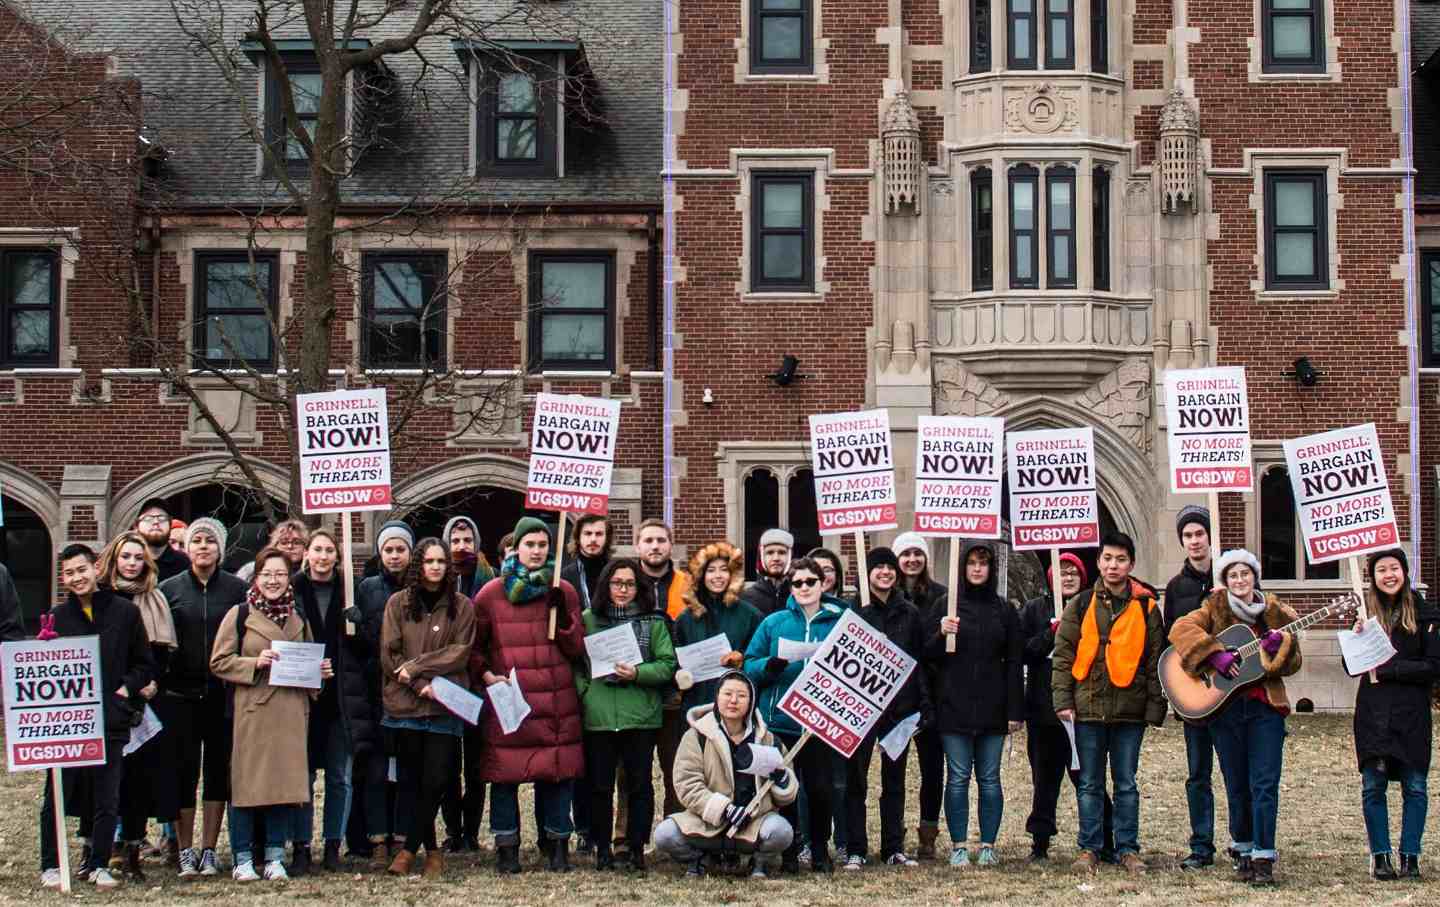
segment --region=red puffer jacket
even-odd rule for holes
[[[491,783],[558,782],[583,775],[582,713],[571,662],[584,656],[584,631],[576,589],[563,579],[560,584],[570,618],[568,627],[557,629],[555,641],[548,640],[548,605],[544,596],[516,605],[506,598],[502,577],[488,581],[475,595],[475,635],[469,669],[476,691],[484,691],[484,671],[508,677],[512,667],[531,712],[513,734],[504,735],[492,709],[482,712],[483,731],[482,779]]]

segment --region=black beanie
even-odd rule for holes
[[[1366,573],[1373,589],[1375,585],[1375,568],[1379,560],[1387,558],[1396,558],[1400,563],[1408,585],[1409,573],[1408,559],[1403,549],[1398,547],[1371,554],[1366,565]]]
[[[869,571],[879,566],[887,566],[899,573],[899,559],[889,547],[877,547],[866,552],[866,561],[867,579]]]

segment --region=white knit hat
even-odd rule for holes
[[[199,531],[203,530],[215,538],[222,556],[226,550],[227,542],[227,531],[223,524],[213,517],[200,517],[191,521],[185,530],[184,539],[185,546],[187,550],[194,535]]]
[[[930,553],[927,542],[923,536],[915,532],[904,532],[897,536],[890,547],[899,556],[909,549],[918,549],[923,553],[928,563],[930,557]]]
[[[1220,583],[1225,583],[1225,575],[1228,568],[1237,564],[1244,564],[1250,567],[1254,573],[1257,583],[1261,578],[1261,571],[1260,564],[1255,555],[1244,548],[1225,551],[1216,562],[1216,575]]]

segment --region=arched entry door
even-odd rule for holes
[[[52,604],[53,579],[56,573],[51,535],[46,524],[39,514],[8,494],[0,497],[0,517],[4,518],[0,531],[0,560],[9,570],[16,586],[27,634],[38,633],[40,615],[48,611]]]
[[[446,493],[429,499],[415,507],[402,517],[411,526],[417,540],[430,536],[440,536],[446,522],[456,516],[466,516],[475,521],[479,530],[481,548],[492,565],[499,567],[499,539],[512,531],[516,523],[525,512],[523,492],[494,486],[478,486]],[[554,528],[556,513],[537,513],[538,516]]]
[[[263,505],[255,490],[235,484],[210,483],[194,487],[164,498],[172,517],[187,522],[204,515],[218,520],[228,529],[227,548],[222,568],[233,572],[242,565],[253,560],[268,538],[270,527],[267,522]],[[285,517],[285,509],[282,503],[272,499],[272,505],[280,519]]]

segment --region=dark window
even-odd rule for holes
[[[811,9],[811,0],[751,0],[751,71],[757,73],[811,73],[813,68]]]
[[[744,545],[746,578],[754,580],[758,574],[759,541],[764,531],[779,526],[779,488],[777,476],[770,469],[758,468],[749,473],[744,480]]]
[[[285,55],[284,61],[289,83],[298,126],[313,138],[320,111],[322,77],[318,62],[310,55]],[[267,80],[266,129],[275,157],[294,169],[303,170],[309,159],[301,142],[288,128],[284,115],[281,86],[276,72],[271,70]],[[342,122],[345,114],[341,111]]]
[[[1077,285],[1075,261],[1075,171],[1069,167],[1054,166],[1046,170],[1047,280],[1047,288],[1073,288]]]
[[[1326,175],[1324,171],[1281,171],[1267,171],[1265,179],[1266,253],[1266,284],[1268,289],[1328,289],[1326,203]]]
[[[813,268],[813,175],[809,173],[783,172],[754,172],[752,176],[752,202],[751,289],[755,291],[775,290],[812,291],[814,283]]]
[[[1011,169],[1009,176],[1009,198],[1010,240],[1009,245],[1010,285],[1012,289],[1038,287],[1038,254],[1036,241],[1038,230],[1038,172],[1034,167],[1022,165]]]
[[[1422,311],[1421,323],[1422,343],[1420,351],[1422,358],[1422,367],[1440,367],[1440,252],[1427,251],[1422,253],[1422,284],[1421,289]]]
[[[1091,0],[1091,68],[1094,73],[1109,73],[1108,55],[1108,0]]]
[[[365,254],[363,261],[363,363],[369,368],[443,368],[445,357],[445,331],[447,260],[445,254],[423,253],[397,254]]]
[[[1037,25],[1034,5],[1038,0],[1007,0],[1007,50],[1008,68],[1013,69],[1037,69]]]
[[[978,168],[971,173],[972,235],[972,291],[993,290],[993,181],[991,171],[987,168]]]
[[[1262,0],[1263,60],[1262,70],[1267,73],[1324,73],[1326,66],[1322,0]]]
[[[1266,579],[1339,579],[1339,561],[1317,565],[1309,565],[1305,556],[1303,540],[1298,529],[1292,489],[1287,469],[1283,467],[1274,467],[1264,473],[1260,482],[1261,572]]]
[[[479,127],[477,131],[477,171],[485,175],[515,177],[552,177],[558,175],[554,85],[560,76],[555,59],[524,60],[508,57],[483,58],[489,62],[480,70]]]
[[[809,469],[800,469],[792,474],[788,482],[788,529],[794,537],[794,551],[797,556],[821,546],[822,539],[819,531],[813,472]]]
[[[1103,167],[1096,167],[1093,172],[1092,202],[1093,264],[1094,289],[1107,291],[1111,289],[1110,263],[1111,259],[1110,236],[1110,178],[1108,170]]]
[[[608,370],[614,367],[614,255],[608,252],[532,253],[529,262],[530,301],[530,362],[533,369],[568,369]]]
[[[0,364],[10,367],[56,365],[58,344],[59,258],[52,250],[6,250],[0,258],[3,263],[0,291],[0,334],[3,338],[3,345],[0,349]]]
[[[278,308],[277,257],[273,254],[235,251],[198,253],[196,257],[194,348],[196,356],[213,364],[244,362],[255,368],[273,365],[272,315]]]
[[[988,71],[992,68],[991,0],[970,0],[970,27],[971,31],[970,72],[975,73]]]
[[[1046,0],[1046,11],[1045,68],[1050,69],[1075,69],[1073,14],[1073,0]]]

